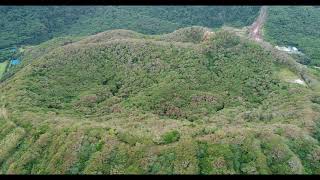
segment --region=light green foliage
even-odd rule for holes
[[[4,163],[3,162],[9,155],[19,143],[21,139],[24,135],[25,132],[24,131],[22,128],[15,128],[12,132],[4,137],[5,138],[0,141],[1,148],[0,149],[0,163]]]
[[[198,153],[200,172],[202,174],[233,174],[235,173],[233,165],[234,154],[232,153],[230,145],[224,144],[218,144],[200,143]]]
[[[179,140],[180,139],[180,135],[178,131],[174,130],[174,131],[167,132],[161,136],[160,144],[167,144],[175,142]]]
[[[261,145],[263,150],[267,156],[267,159],[268,165],[272,173],[277,174],[293,174],[291,173],[300,174],[304,172],[304,171],[303,167],[299,158],[297,158],[295,154],[291,151],[287,145],[283,143],[281,143],[281,137],[276,136],[272,136],[270,137],[266,137],[266,139]]]
[[[1,80],[2,76],[5,72],[5,70],[7,66],[8,62],[6,61],[2,63],[0,63],[0,78]]]

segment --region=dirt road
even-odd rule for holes
[[[267,16],[267,6],[262,6],[260,10],[260,13],[255,22],[252,24],[250,28],[249,37],[255,40],[256,41],[262,41],[262,28],[264,23]]]
[[[264,49],[272,53],[275,58],[279,63],[284,64],[288,66],[290,70],[294,72],[300,76],[302,80],[300,81],[297,81],[298,83],[302,83],[301,81],[302,81],[310,88],[320,90],[320,81],[315,77],[312,74],[308,73],[308,69],[302,65],[296,62],[296,60],[286,52],[280,51],[274,48],[272,44],[268,42],[263,40],[262,33],[262,29],[267,17],[267,6],[262,6],[260,10],[260,14],[259,15],[255,21],[249,28],[249,38],[257,42]]]

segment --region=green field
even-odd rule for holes
[[[8,61],[4,61],[6,62],[0,63],[0,78],[2,78],[2,76],[5,71]]]

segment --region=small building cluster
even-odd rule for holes
[[[293,54],[302,54],[302,52],[301,52],[295,47],[290,46],[286,47],[282,46],[283,47],[275,46],[275,48],[281,51],[282,51]]]

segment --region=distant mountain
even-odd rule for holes
[[[158,34],[171,32],[179,28],[196,25],[211,27],[220,27],[224,24],[236,26],[243,26],[248,25],[253,21],[259,10],[259,7],[220,6],[216,7],[212,6],[198,6],[194,7],[172,6],[157,6],[153,7],[143,6],[60,6],[57,7],[53,6],[29,6],[25,7],[21,6],[0,6],[0,48],[4,48],[12,45],[35,44],[48,40],[54,37],[69,35],[88,35],[112,29],[126,29],[148,34]]]
[[[68,36],[83,36],[90,35],[112,29],[125,29],[147,34],[159,34],[168,33],[183,27],[194,26],[202,26],[210,28],[218,28],[224,25],[239,27],[249,26],[257,16],[260,7],[256,6],[151,6],[60,6],[29,6],[25,7],[21,6],[0,6],[0,13],[0,48],[5,48],[13,46],[36,44],[46,41],[55,37]],[[275,45],[282,46],[295,46],[306,55],[298,58],[298,62],[308,65],[320,66],[319,53],[319,34],[318,29],[320,16],[319,7],[315,6],[270,6],[268,10],[266,23],[264,27],[264,35],[266,40],[271,42]]]

